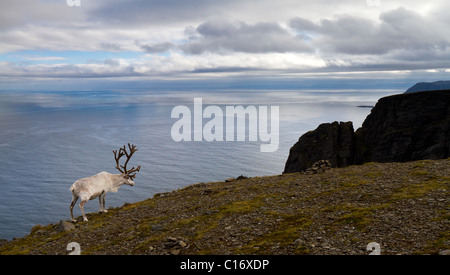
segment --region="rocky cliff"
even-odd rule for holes
[[[355,135],[352,122],[335,122],[322,124],[315,130],[305,133],[299,140],[290,150],[290,154],[285,166],[285,173],[303,171],[312,166],[316,162],[320,160],[327,160],[331,163],[332,167],[344,167],[354,163],[354,153]]]
[[[367,162],[401,162],[424,159],[441,159],[450,157],[450,90],[443,91],[408,93],[381,98],[358,130],[353,132],[352,122],[337,122],[322,124],[316,130],[305,133],[291,149],[285,168],[284,173],[289,173],[302,171],[308,168],[315,162],[322,159],[329,160],[334,167],[343,167],[353,164],[361,164]]]

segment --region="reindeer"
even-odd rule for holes
[[[139,172],[141,167],[140,164],[137,168],[133,167],[129,170],[127,170],[127,165],[132,155],[138,150],[135,145],[130,145],[128,142],[129,154],[126,150],[125,144],[117,153],[117,150],[113,150],[114,156],[116,163],[116,167],[122,174],[112,174],[105,172],[101,172],[93,176],[77,180],[77,181],[73,183],[69,190],[72,192],[72,201],[70,205],[71,218],[75,223],[76,221],[73,216],[73,208],[79,197],[81,201],[79,205],[83,216],[83,221],[88,221],[84,211],[84,206],[87,201],[99,197],[100,212],[108,212],[105,208],[105,197],[108,191],[117,192],[120,186],[125,184],[132,186],[135,184],[133,180],[136,176],[136,172]],[[119,165],[119,160],[124,155],[128,158],[123,165]]]

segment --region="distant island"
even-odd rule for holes
[[[405,93],[409,93],[425,91],[429,91],[446,90],[450,89],[450,81],[437,81],[435,82],[421,82],[417,83],[406,91]]]
[[[362,108],[372,108],[375,106],[369,105],[359,105],[355,107]]]

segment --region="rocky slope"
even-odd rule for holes
[[[446,254],[450,248],[450,236],[448,188],[450,183],[450,159],[437,160],[425,160],[402,163],[369,163],[341,168],[328,169],[328,162],[321,162],[314,166],[314,173],[297,173],[266,177],[244,178],[211,183],[198,183],[176,191],[156,195],[151,199],[110,209],[108,213],[90,213],[88,222],[79,221],[72,226],[65,223],[34,227],[29,235],[0,245],[0,254],[67,254],[67,245],[72,242],[80,244],[81,254],[274,254],[367,254],[366,248],[371,241],[380,244],[381,254]]]
[[[328,159],[334,167],[343,167],[353,164],[361,164],[367,162],[400,162],[424,159],[442,159],[450,156],[450,90],[410,93],[390,96],[380,99],[365,120],[361,128],[353,132],[352,122],[337,122],[322,124],[318,128],[303,135],[295,145],[291,148],[284,172],[289,173],[301,171],[309,167],[315,162],[322,159]]]

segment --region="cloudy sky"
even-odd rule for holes
[[[235,81],[242,83],[249,79],[270,80],[274,83],[294,83],[300,80],[308,80],[309,87],[331,80],[359,79],[362,84],[368,79],[383,80],[401,79],[399,87],[420,81],[450,79],[450,1],[444,0],[318,0],[314,1],[292,0],[117,0],[80,0],[80,6],[71,6],[64,0],[2,0],[0,12],[0,89],[70,89],[109,89],[131,85],[146,87],[153,81],[159,85],[180,81],[200,83]]]

